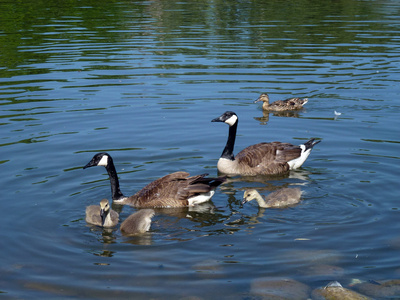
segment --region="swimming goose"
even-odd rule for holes
[[[84,166],[84,169],[95,166],[104,166],[108,173],[110,179],[113,203],[131,205],[131,206],[144,208],[155,207],[181,207],[192,206],[210,200],[214,194],[216,189],[221,183],[225,181],[226,177],[210,178],[206,178],[207,174],[203,174],[189,177],[189,173],[181,171],[169,174],[150,183],[135,194],[129,197],[123,195],[120,189],[117,173],[111,156],[107,153],[97,153],[88,164]]]
[[[217,167],[220,172],[230,176],[239,175],[245,176],[270,175],[282,174],[291,170],[299,168],[307,159],[313,147],[320,142],[312,139],[298,146],[287,143],[278,142],[264,143],[259,143],[248,147],[244,149],[235,156],[233,154],[234,147],[238,123],[238,117],[233,111],[227,111],[219,117],[212,120],[212,122],[223,122],[229,125],[229,133],[227,142],[225,147],[218,162]]]
[[[289,98],[285,100],[279,100],[269,104],[269,97],[267,93],[263,93],[259,96],[260,97],[253,102],[255,103],[260,101],[264,101],[262,106],[263,110],[276,111],[297,110],[302,109],[304,105],[308,102],[308,98]]]
[[[255,199],[258,203],[259,207],[266,208],[280,208],[290,206],[299,203],[302,192],[300,188],[281,188],[281,189],[270,194],[264,199],[258,192],[257,190],[253,189],[247,190],[244,192],[242,204],[244,204],[250,201]]]
[[[100,205],[91,205],[86,208],[86,222],[92,224],[104,227],[114,227],[118,222],[119,218],[119,214],[110,208],[109,202],[107,199],[103,199],[100,201]]]
[[[155,211],[152,209],[141,209],[135,213],[131,214],[127,219],[123,221],[120,227],[121,232],[125,235],[133,235],[137,234],[144,233],[150,229],[152,216],[153,217],[155,215]]]

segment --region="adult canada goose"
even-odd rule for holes
[[[133,235],[137,234],[144,233],[150,229],[152,216],[153,217],[155,215],[155,211],[152,209],[141,209],[135,213],[131,214],[127,219],[123,221],[120,227],[121,232],[125,235]]]
[[[302,192],[300,188],[283,188],[271,193],[265,199],[259,194],[257,190],[253,189],[247,190],[244,192],[242,204],[244,204],[250,201],[255,199],[258,203],[259,207],[266,208],[279,208],[284,207],[291,206],[300,202],[300,199]]]
[[[95,166],[104,166],[108,173],[111,185],[112,197],[114,203],[131,205],[131,206],[144,208],[155,207],[181,207],[192,206],[210,200],[214,194],[216,189],[221,183],[225,181],[226,177],[210,178],[206,178],[207,174],[203,174],[190,177],[188,172],[177,172],[169,174],[150,183],[135,194],[129,197],[123,195],[120,189],[117,173],[111,156],[107,153],[97,153],[88,164],[84,166],[84,169]]]
[[[100,200],[100,205],[91,205],[86,208],[86,222],[92,224],[104,227],[113,227],[118,224],[119,218],[119,214],[110,208],[109,200],[105,199]]]
[[[264,101],[262,106],[263,110],[276,111],[297,110],[302,109],[304,105],[308,102],[308,98],[289,98],[285,100],[279,100],[269,104],[269,97],[267,93],[263,93],[259,96],[260,97],[253,102],[255,103],[260,101]]]
[[[246,176],[265,175],[272,175],[281,174],[299,168],[305,161],[308,157],[313,147],[320,142],[312,139],[298,146],[287,143],[278,142],[264,143],[259,143],[248,147],[244,149],[235,156],[233,154],[234,147],[238,123],[238,117],[233,111],[227,111],[219,117],[212,120],[212,122],[223,122],[229,125],[229,133],[227,142],[225,147],[218,162],[217,167],[220,172],[231,176],[238,175]]]

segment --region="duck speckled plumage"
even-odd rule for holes
[[[299,98],[295,97],[293,98],[289,98],[285,100],[279,100],[269,104],[269,97],[267,93],[263,93],[259,96],[260,97],[253,102],[255,103],[260,101],[264,102],[262,106],[263,110],[274,111],[283,111],[294,110],[298,110],[302,109],[304,105],[308,102],[308,98]]]

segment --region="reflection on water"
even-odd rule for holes
[[[0,292],[10,298],[171,298],[198,297],[208,299],[266,297],[266,290],[276,278],[288,278],[297,285],[296,296],[306,289],[305,297],[310,297],[310,291],[337,279],[346,289],[364,291],[362,283],[372,279],[384,283],[399,276],[398,174],[398,122],[399,27],[400,5],[395,1],[335,1],[328,5],[319,1],[213,1],[178,2],[164,1],[78,1],[55,3],[40,0],[33,2],[0,2],[1,33],[0,37],[1,169],[3,206],[1,212],[2,244]],[[306,137],[318,137],[323,141],[300,170],[281,176],[231,177],[219,188],[210,202],[193,208],[157,209],[150,232],[132,237],[123,237],[118,228],[106,229],[87,225],[84,219],[85,207],[110,196],[109,179],[104,171],[83,174],[82,167],[93,153],[106,151],[118,158],[116,169],[121,178],[121,189],[132,194],[157,178],[178,170],[217,176],[216,164],[227,133],[209,123],[218,112],[233,110],[241,117],[236,149],[260,142],[280,141],[301,144]],[[304,192],[301,205],[285,209],[259,209],[253,205],[241,205],[244,189],[253,188],[265,196],[284,187],[299,187]],[[253,100],[265,90],[275,99],[303,95],[310,97],[305,109],[297,112],[265,113]],[[136,209],[112,204],[124,220]]]
[[[269,118],[270,114],[275,117],[286,117],[299,118],[301,112],[297,111],[287,111],[273,112],[265,111],[266,110],[262,111],[263,116],[261,117],[254,117],[254,119],[259,121],[260,123],[260,125],[267,125],[269,121],[270,117]],[[302,111],[302,113],[304,109],[305,110],[304,108]]]

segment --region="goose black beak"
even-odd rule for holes
[[[243,205],[248,202],[247,199],[243,199],[241,203]]]
[[[95,166],[97,165],[92,161],[90,161],[90,162],[86,164],[83,168],[84,169]]]
[[[214,119],[211,120],[211,122],[225,122],[222,120],[222,116],[218,117]]]

